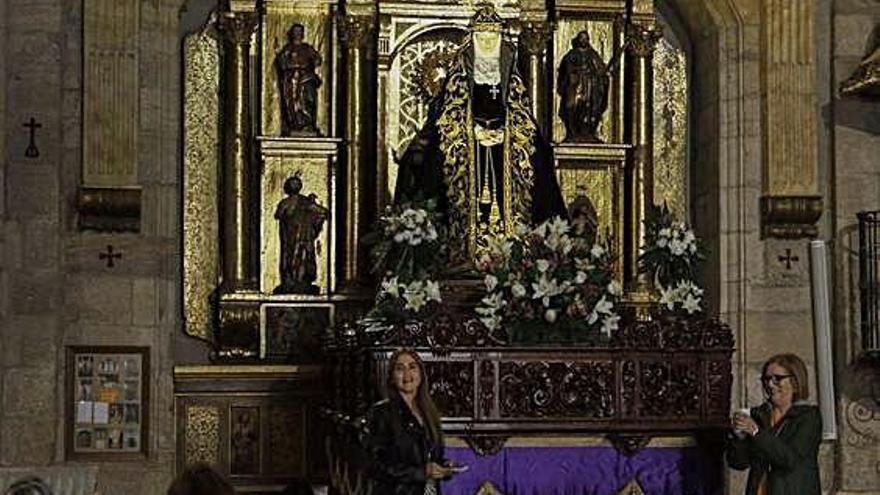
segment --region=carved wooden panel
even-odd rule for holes
[[[230,474],[245,475],[254,475],[259,472],[260,460],[260,409],[256,407],[230,407]]]
[[[238,486],[282,486],[297,478],[323,479],[326,473],[323,443],[326,429],[321,426],[317,411],[328,399],[321,374],[310,369],[315,366],[240,365],[236,366],[179,366],[175,368],[175,398],[178,417],[178,470],[197,461],[207,462],[221,470]]]
[[[447,431],[477,437],[527,433],[571,432],[575,430],[600,431],[648,438],[652,433],[687,432],[698,430],[719,430],[727,427],[730,405],[732,334],[729,328],[716,319],[673,314],[656,314],[651,321],[640,321],[627,314],[608,346],[588,347],[579,345],[519,347],[506,343],[502,335],[492,335],[477,323],[450,311],[438,311],[425,321],[395,326],[380,335],[359,335],[357,329],[346,326],[331,354],[338,370],[362,369],[363,381],[351,380],[349,370],[336,382],[338,397],[369,397],[384,373],[390,349],[402,346],[413,347],[425,358],[432,392],[444,416]],[[337,401],[347,413],[358,415],[369,405],[361,399]]]
[[[205,462],[213,465],[219,463],[220,443],[220,411],[218,407],[207,405],[190,405],[184,412],[184,458],[187,465],[199,462]]]
[[[561,362],[531,361],[500,362],[499,378],[500,386],[500,405],[499,417],[580,417],[605,418],[614,415],[614,374],[611,361]]]
[[[300,405],[294,404],[286,404],[282,405],[269,405],[267,410],[266,461],[266,474],[278,475],[305,474],[305,465],[306,449],[305,435],[306,429],[304,408]],[[291,435],[290,431],[300,431],[301,435]]]
[[[430,389],[432,397],[442,414],[447,417],[472,417],[474,413],[474,400],[473,391],[475,386],[474,367],[472,361],[429,361],[425,363],[427,373],[430,378]]]
[[[640,416],[675,417],[682,419],[699,416],[701,391],[699,376],[699,364],[696,360],[681,362],[664,360],[662,361],[647,361],[640,363],[640,373],[638,379],[640,383],[639,401],[641,405]]]

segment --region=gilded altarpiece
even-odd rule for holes
[[[203,30],[186,37],[184,48],[183,224],[184,308],[187,334],[210,342],[220,366],[175,370],[179,460],[217,462],[241,484],[314,473],[321,446],[316,444],[314,406],[323,398],[321,334],[373,296],[355,278],[370,268],[358,237],[370,225],[369,211],[381,212],[394,195],[397,159],[427,118],[427,105],[446,75],[446,65],[462,40],[475,7],[473,2],[384,2],[348,5],[344,14],[334,2],[261,1],[235,3],[235,12],[214,12]],[[552,147],[552,158],[566,203],[584,195],[593,202],[601,232],[612,235],[620,264],[633,266],[639,240],[638,223],[624,218],[638,218],[648,201],[664,201],[685,218],[688,210],[687,55],[681,42],[666,28],[658,40],[648,35],[637,49],[625,45],[625,0],[558,1],[553,16],[542,5],[524,1],[497,5],[508,26],[505,37],[519,46],[520,68],[529,86],[533,112]],[[599,143],[567,142],[559,112],[558,75],[560,62],[581,30],[586,30],[604,62],[611,62],[608,106],[598,130]],[[279,293],[282,249],[276,210],[287,194],[284,183],[296,175],[301,181],[300,193],[328,212],[314,239],[317,290],[312,293]],[[285,48],[293,24],[302,24],[305,42],[320,56],[315,131],[285,136],[276,58]],[[656,27],[652,3],[638,0],[631,20],[651,34]],[[464,377],[473,363],[461,361],[449,372]],[[628,91],[638,97],[638,109],[623,108]],[[640,199],[628,205],[626,195]]]
[[[334,313],[326,308],[338,285],[334,271],[337,251],[335,229],[344,223],[336,206],[345,195],[338,190],[338,158],[344,145],[336,134],[335,115],[339,74],[334,69],[339,58],[336,7],[331,3],[267,2],[262,12],[239,10],[232,13],[213,12],[202,31],[188,36],[184,44],[184,230],[184,304],[187,334],[215,343],[218,357],[252,359],[269,356],[287,361],[279,352],[265,352],[265,304],[288,306],[311,312],[317,307],[329,319]],[[327,213],[312,241],[315,257],[315,291],[281,291],[281,245],[277,207],[286,196],[285,181],[294,177],[302,181],[299,195]],[[286,46],[291,26],[303,25],[304,43],[318,51],[317,76],[319,82],[315,124],[316,132],[301,132],[289,137],[282,137],[282,105],[276,59]],[[231,139],[241,139],[247,146],[243,153],[224,145]],[[236,134],[230,134],[231,122],[245,123]],[[236,49],[248,54],[235,60]],[[313,335],[318,328],[298,329]],[[217,338],[225,330],[227,339]]]
[[[319,308],[347,300],[358,276],[369,268],[358,237],[369,225],[368,211],[382,211],[392,196],[396,173],[395,161],[424,122],[428,103],[446,74],[446,66],[466,32],[473,5],[453,3],[381,2],[374,6],[375,20],[366,5],[355,15],[343,15],[333,3],[278,1],[266,2],[258,12],[255,4],[236,2],[237,12],[214,12],[203,30],[187,37],[184,46],[184,304],[188,334],[213,342],[224,327],[231,333],[228,346],[219,345],[218,357],[257,358],[279,354],[266,351],[261,331],[266,326],[264,304]],[[583,195],[593,201],[601,231],[611,235],[623,265],[633,267],[639,242],[638,222],[624,220],[624,213],[638,219],[644,204],[663,200],[682,216],[687,217],[687,127],[688,71],[685,45],[657,19],[649,2],[635,2],[632,22],[650,36],[635,44],[624,31],[625,1],[560,2],[554,25],[538,18],[547,14],[531,5],[504,4],[499,11],[508,24],[505,36],[520,47],[520,66],[528,66],[529,85],[547,89],[549,109],[534,108],[538,123],[546,115],[557,175],[568,204]],[[608,108],[601,117],[596,143],[567,142],[559,115],[558,67],[580,31],[589,32],[592,45],[607,66],[609,81]],[[281,282],[281,245],[276,208],[285,196],[284,183],[295,175],[302,181],[300,193],[328,212],[313,242],[316,265],[313,293],[277,292]],[[316,52],[315,77],[319,79],[314,131],[284,138],[277,57],[283,52],[295,24],[302,25],[303,42]],[[350,109],[370,110],[370,99],[376,103],[378,121],[374,127]],[[623,109],[626,92],[639,92],[639,109]],[[640,198],[633,206],[624,204],[626,196]],[[641,62],[638,75],[633,60]]]

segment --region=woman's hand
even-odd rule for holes
[[[737,413],[732,417],[732,425],[734,430],[743,432],[753,436],[756,435],[759,429],[755,421],[748,415]]]
[[[443,466],[433,462],[429,462],[426,466],[425,470],[427,478],[432,479],[442,479],[450,476],[454,473],[452,467]]]

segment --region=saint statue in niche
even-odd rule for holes
[[[600,123],[608,105],[608,95],[611,75],[619,58],[616,53],[607,65],[591,44],[588,30],[582,30],[571,42],[572,47],[563,58],[558,69],[558,92],[560,96],[559,116],[563,123],[566,131],[565,141],[597,143],[602,141],[597,134]]]
[[[288,42],[276,56],[275,64],[278,76],[282,107],[282,136],[302,134],[314,134],[318,132],[316,121],[317,117],[318,88],[321,84],[321,80],[315,71],[322,61],[319,53],[309,44],[304,41],[305,29],[302,24],[297,23],[292,25],[287,34]]]
[[[285,181],[284,192],[288,195],[278,203],[274,217],[279,221],[280,245],[280,256],[279,267],[281,284],[272,291],[276,294],[298,293],[318,294],[321,289],[314,283],[317,279],[317,252],[316,243],[324,223],[328,217],[328,209],[318,204],[315,194],[306,195],[300,194],[303,185],[299,172]]]
[[[858,96],[880,98],[880,23],[873,30],[867,45],[866,53],[855,72],[845,81],[841,84],[840,91],[842,95],[849,96]]]
[[[578,186],[577,195],[569,206],[569,215],[573,234],[586,240],[591,245],[595,242],[599,226],[597,213],[595,207],[583,188]]]
[[[432,199],[436,199],[448,230],[450,265],[458,269],[471,265],[481,242],[490,234],[513,234],[517,223],[535,224],[557,215],[568,217],[551,161],[549,145],[540,134],[527,102],[527,89],[516,69],[516,47],[503,38],[504,24],[492,5],[481,5],[469,24],[470,35],[450,63],[438,94],[430,101],[427,120],[398,161],[399,167],[394,203]]]

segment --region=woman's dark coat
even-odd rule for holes
[[[742,439],[734,439],[727,451],[727,459],[730,466],[737,470],[749,469],[746,495],[756,495],[759,483],[763,475],[767,472],[767,495],[817,495],[821,494],[817,456],[822,432],[821,414],[816,406],[796,403],[792,405],[780,422],[774,427],[770,428],[771,405],[767,403],[751,409],[751,415],[757,424],[760,431],[753,437],[749,435]]]
[[[432,442],[428,429],[420,424],[407,405],[398,394],[393,394],[397,397],[379,402],[372,407],[368,416],[369,434],[367,444],[370,455],[370,474],[374,484],[373,493],[384,495],[424,495],[426,479],[425,469],[428,462],[444,463],[444,447],[442,442]]]

